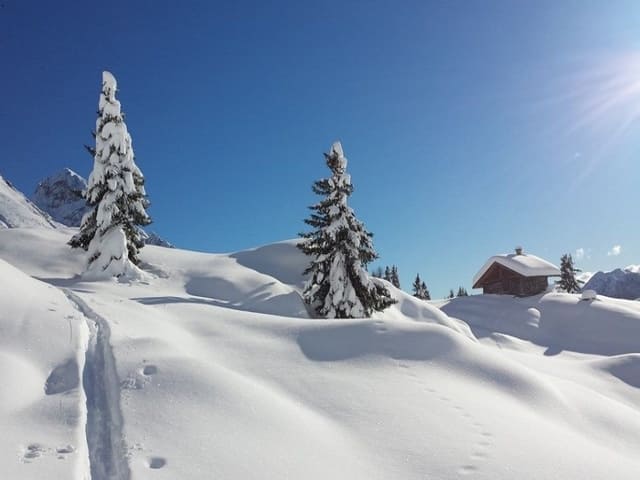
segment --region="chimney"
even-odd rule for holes
[[[521,246],[517,246],[516,245],[515,250],[516,255],[522,255],[523,253],[523,248]]]

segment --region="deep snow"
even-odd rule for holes
[[[85,253],[70,250],[65,244],[70,233],[36,228],[0,230],[0,376],[0,422],[10,434],[1,436],[0,470],[2,478],[88,478],[90,470],[97,480],[113,459],[115,478],[333,479],[451,479],[465,477],[483,479],[635,479],[640,468],[640,307],[637,303],[600,297],[594,302],[581,302],[578,295],[552,294],[524,299],[477,295],[445,303],[441,309],[388,287],[400,302],[384,312],[363,320],[322,320],[309,318],[300,296],[306,260],[290,241],[232,254],[209,254],[146,246],[141,253],[147,279],[130,283],[81,281]],[[86,420],[100,411],[115,415],[115,430],[107,436],[101,426],[85,429]],[[87,375],[73,376],[70,359],[77,365],[76,372],[104,371],[102,384],[87,385]],[[109,330],[102,333],[102,358],[96,358],[99,322]],[[111,456],[97,454],[100,445],[113,447]],[[56,449],[70,445],[72,453],[56,454]]]

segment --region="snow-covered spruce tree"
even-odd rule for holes
[[[383,278],[387,281],[391,283],[392,282],[392,278],[391,269],[388,267],[390,266],[385,266],[384,274]]]
[[[423,281],[421,286],[424,296],[424,300],[431,300],[430,292],[429,291],[424,281]]]
[[[387,289],[381,284],[375,283],[366,272],[366,265],[377,258],[372,243],[372,235],[356,217],[353,211],[347,204],[347,200],[353,191],[350,175],[346,173],[347,162],[340,143],[336,142],[332,146],[330,153],[325,155],[327,164],[331,172],[331,177],[316,181],[313,186],[313,192],[324,197],[319,203],[310,207],[312,213],[305,223],[314,228],[312,232],[300,234],[303,239],[298,246],[305,254],[311,257],[311,263],[304,273],[310,275],[303,292],[304,301],[313,308],[318,315],[328,318],[358,318],[370,316],[373,311],[380,311],[395,303]]]
[[[420,278],[418,273],[412,285],[413,292],[413,296],[420,299],[425,300],[430,300],[430,295],[427,288],[425,283]]]
[[[151,222],[146,210],[148,203],[145,192],[143,175],[135,163],[131,139],[124,121],[120,103],[115,97],[117,86],[116,80],[111,73],[104,71],[95,136],[94,166],[88,181],[85,197],[88,203],[93,209],[83,219],[79,233],[72,238],[69,243],[72,247],[82,248],[89,251],[89,261],[87,272],[95,276],[116,276],[125,275],[135,271],[135,266],[138,262],[138,251],[143,245],[138,226],[147,225]]]
[[[468,296],[468,293],[465,287],[460,286],[458,289],[456,297]]]
[[[397,288],[401,288],[400,285],[398,270],[396,265],[391,266],[391,283]]]
[[[576,271],[573,264],[572,256],[569,254],[564,254],[561,258],[561,277],[557,285],[563,290],[568,293],[576,293],[580,291],[580,287],[576,279],[575,274]]]

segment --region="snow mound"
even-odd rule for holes
[[[595,290],[598,294],[610,297],[632,300],[640,297],[640,274],[633,265],[623,269],[618,269],[608,272],[596,272],[585,285],[584,289]]]
[[[298,257],[297,248],[286,243],[261,248],[271,253],[270,259],[260,262],[254,250],[227,255],[198,253],[175,249],[168,251],[158,247],[146,247],[142,252],[142,259],[179,279],[188,298],[173,298],[177,302],[193,302],[258,313],[304,318],[308,317],[307,310],[297,289],[269,273],[299,283],[301,275],[298,271],[296,281],[289,263],[290,257]],[[163,302],[162,298],[141,300],[145,302]]]
[[[519,337],[547,347],[549,353],[556,353],[563,350],[586,353],[609,355],[640,352],[640,303],[601,297],[595,302],[583,302],[578,294],[550,293],[532,297],[520,298],[498,295],[481,295],[455,298],[441,308],[448,316],[460,319],[469,324],[477,337],[493,332]]]
[[[273,277],[285,284],[297,287],[301,290],[303,288],[305,280],[301,273],[309,266],[309,259],[296,247],[299,242],[297,239],[293,239],[231,254],[232,258],[236,259],[238,263],[259,272]]]
[[[616,356],[602,360],[594,361],[593,366],[604,371],[608,372],[627,384],[640,389],[640,353]]]
[[[37,186],[32,198],[33,202],[42,210],[48,213],[54,220],[67,226],[76,227],[80,226],[82,218],[90,209],[87,205],[82,193],[87,187],[87,183],[85,179],[69,168],[65,168],[60,172],[44,179]]]
[[[36,227],[56,229],[60,226],[47,214],[38,208],[11,184],[0,176],[0,229],[7,228],[18,228],[23,227],[32,228]]]

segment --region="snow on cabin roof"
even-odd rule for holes
[[[474,276],[473,281],[474,288],[477,283],[495,262],[526,277],[547,276],[560,276],[560,270],[554,265],[549,262],[534,255],[526,253],[519,254],[514,253],[510,254],[502,254],[491,257],[483,266],[478,273]]]

